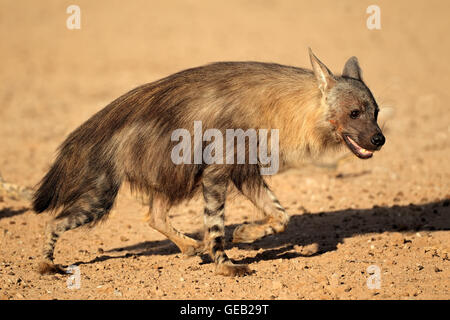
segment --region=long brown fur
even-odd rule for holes
[[[349,100],[372,99],[368,109],[376,109],[376,103],[362,80],[348,75],[357,68],[354,63],[347,67],[347,74],[340,77],[333,76],[325,85],[318,69],[322,64],[312,55],[314,71],[271,63],[247,62],[221,62],[182,71],[155,82],[143,85],[130,91],[112,102],[71,133],[61,146],[55,162],[42,180],[34,198],[34,210],[38,213],[49,211],[56,212],[56,218],[46,229],[47,242],[44,251],[45,261],[53,261],[53,252],[57,238],[64,232],[82,225],[95,223],[106,217],[123,182],[127,182],[133,190],[146,195],[151,199],[149,218],[153,227],[166,235],[186,253],[195,254],[207,249],[218,266],[218,273],[229,275],[249,273],[248,267],[233,265],[223,251],[223,214],[226,189],[229,181],[266,214],[267,224],[249,226],[235,231],[235,240],[249,241],[284,230],[289,218],[261,177],[259,164],[229,164],[225,165],[187,164],[173,164],[170,155],[177,142],[171,141],[171,134],[175,129],[184,128],[193,133],[193,121],[202,121],[203,129],[214,128],[223,132],[227,129],[279,129],[280,170],[297,166],[306,158],[319,156],[326,151],[338,149],[344,144],[340,133],[346,124],[342,114],[348,111],[336,95],[348,89],[356,92]],[[204,244],[186,237],[171,227],[166,214],[171,207],[191,197],[199,190],[203,190],[205,205],[206,234]],[[362,144],[365,138],[357,141]]]

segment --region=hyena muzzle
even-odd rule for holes
[[[193,134],[193,121],[201,121],[205,129],[214,128],[224,132],[228,129],[279,129],[279,170],[298,166],[307,158],[316,157],[330,150],[336,150],[345,144],[359,158],[369,158],[385,141],[376,122],[378,107],[370,91],[361,79],[361,71],[355,57],[346,62],[342,76],[335,76],[310,52],[313,71],[305,69],[271,63],[247,62],[221,62],[182,71],[155,82],[138,87],[115,100],[71,133],[60,147],[56,160],[42,180],[34,197],[33,208],[38,213],[49,211],[56,213],[56,217],[47,225],[44,250],[44,260],[40,266],[41,273],[62,271],[60,267],[53,264],[55,244],[64,232],[85,225],[93,226],[108,215],[123,182],[127,182],[133,190],[146,195],[149,205],[148,224],[166,236],[178,246],[183,254],[192,255],[208,252],[216,264],[217,273],[225,275],[242,275],[251,272],[246,265],[233,264],[224,251],[225,239],[224,216],[227,190],[236,189],[252,202],[265,216],[262,222],[238,226],[233,233],[233,242],[252,242],[263,237],[284,231],[289,221],[289,216],[266,183],[261,172],[262,163],[189,163],[175,164],[170,157],[175,144],[171,137],[172,131],[183,127]],[[201,190],[203,194],[205,234],[203,242],[193,239],[172,228],[167,213],[174,206],[192,197]]]

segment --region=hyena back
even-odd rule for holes
[[[262,211],[265,217],[265,223],[243,225],[236,228],[233,234],[233,242],[252,242],[265,236],[285,230],[289,220],[287,213],[265,182],[260,172],[260,164],[174,164],[170,156],[175,143],[171,138],[171,133],[178,128],[192,129],[194,121],[202,121],[203,127],[218,129],[222,132],[230,128],[248,129],[252,128],[279,129],[279,159],[281,169],[297,166],[304,158],[317,156],[326,151],[339,148],[344,143],[348,129],[353,142],[363,145],[364,135],[360,132],[380,128],[367,120],[365,125],[346,122],[339,117],[348,111],[344,105],[364,100],[364,112],[370,113],[377,109],[375,101],[360,77],[360,70],[356,60],[347,63],[342,76],[335,76],[310,52],[314,71],[276,64],[252,62],[222,62],[185,70],[155,82],[138,87],[115,100],[70,134],[60,148],[55,162],[42,180],[34,198],[34,210],[38,213],[49,211],[55,212],[57,217],[47,225],[43,262],[40,268],[42,273],[56,271],[60,268],[53,264],[54,247],[59,236],[66,231],[85,225],[92,225],[105,218],[110,211],[122,183],[127,182],[131,188],[148,196],[149,202],[149,224],[176,244],[184,254],[193,255],[207,251],[216,264],[218,273],[226,275],[241,275],[251,272],[247,266],[233,264],[224,251],[224,220],[225,202],[228,186],[232,185]],[[188,237],[173,228],[168,219],[168,212],[172,206],[192,197],[198,190],[202,190],[205,203],[204,213],[205,235],[203,243]]]

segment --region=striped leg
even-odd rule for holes
[[[107,213],[106,209],[98,212],[85,211],[77,206],[71,209],[68,209],[67,215],[61,218],[57,218],[49,222],[46,227],[45,236],[46,240],[43,251],[44,261],[39,264],[38,269],[39,273],[43,274],[60,273],[65,273],[64,269],[61,266],[53,264],[55,246],[58,239],[64,232],[74,229],[92,222]]]
[[[43,251],[44,261],[39,264],[38,270],[41,274],[58,273],[65,272],[61,266],[53,264],[55,246],[58,239],[64,232],[99,221],[107,216],[113,205],[119,187],[109,184],[99,184],[98,188],[82,196],[73,204],[65,209],[54,219],[47,224],[45,235],[46,240]]]
[[[168,218],[168,214],[170,207],[167,201],[159,197],[151,197],[149,203],[150,201],[149,216],[149,225],[164,235],[170,240],[175,243],[184,255],[188,256],[192,256],[203,253],[203,245],[201,242],[191,238],[181,233],[172,227]]]
[[[244,185],[241,189],[242,193],[259,209],[263,212],[265,219],[262,223],[256,224],[249,224],[238,226],[233,233],[233,242],[250,243],[269,235],[282,232],[284,231],[289,221],[289,216],[276,197],[264,182],[262,188],[254,189],[249,188]]]
[[[107,215],[111,209],[117,191],[113,190],[108,196],[99,197],[94,195],[86,195],[78,200],[75,204],[63,210],[56,219],[54,219],[48,223],[45,232],[45,243],[43,252],[44,260],[39,264],[38,269],[39,273],[43,274],[58,273],[64,273],[65,271],[61,266],[53,264],[53,255],[56,243],[61,235],[65,232],[92,223],[96,223]]]
[[[83,194],[79,194],[73,204],[67,206],[59,213],[57,217],[48,223],[46,228],[45,235],[46,242],[43,249],[44,261],[39,264],[38,271],[42,274],[60,272],[64,272],[63,267],[53,264],[55,246],[58,239],[64,232],[83,226],[90,224],[94,224],[106,218],[112,207],[119,189],[120,185],[113,177],[108,177],[104,175],[99,175],[94,188]]]
[[[250,269],[245,265],[237,265],[233,264],[224,251],[224,238],[225,234],[224,227],[224,216],[225,202],[227,187],[227,179],[218,175],[214,175],[214,172],[207,173],[205,172],[203,179],[203,194],[205,202],[204,217],[205,226],[206,230],[205,235],[205,246],[208,250],[211,257],[214,261],[216,265],[216,272],[223,275],[230,276],[244,275],[250,273]]]

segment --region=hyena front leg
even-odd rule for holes
[[[225,201],[227,189],[227,178],[219,175],[215,175],[213,171],[209,173],[205,172],[203,179],[203,194],[205,202],[204,216],[205,228],[205,246],[214,262],[216,265],[216,272],[221,275],[232,276],[250,274],[250,269],[245,265],[237,265],[233,264],[224,251],[225,238],[224,221],[224,217]]]
[[[149,214],[148,212],[150,226],[164,235],[170,240],[175,243],[184,255],[189,256],[193,256],[204,252],[203,245],[201,242],[191,238],[181,233],[174,228],[173,228],[168,219],[168,213],[170,209],[169,202],[159,197],[155,197],[151,196],[149,203]]]
[[[277,198],[264,182],[261,188],[253,189],[244,184],[241,191],[255,206],[263,212],[265,219],[262,223],[257,224],[257,223],[238,226],[233,233],[233,242],[250,243],[269,235],[282,232],[284,231],[289,221],[289,217],[285,210],[281,205]]]

